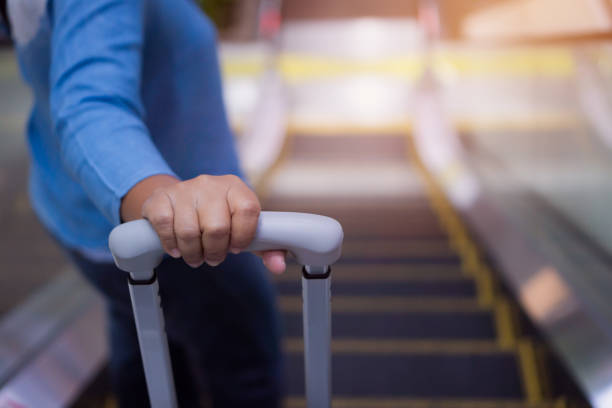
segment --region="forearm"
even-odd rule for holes
[[[136,184],[122,199],[120,208],[121,218],[123,222],[131,221],[137,219],[142,218],[142,207],[145,201],[152,195],[155,190],[175,184],[181,181],[171,175],[154,175],[143,180]]]
[[[155,145],[144,122],[144,106],[140,96],[143,38],[144,0],[119,1],[111,0],[82,1],[76,0],[54,0],[52,51],[50,73],[51,90],[50,95],[51,116],[54,130],[61,148],[62,161],[75,180],[79,182],[91,200],[113,225],[120,223],[123,217],[140,217],[140,208],[123,213],[122,200],[132,188],[142,180],[161,174],[174,175]]]

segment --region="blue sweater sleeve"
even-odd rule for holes
[[[78,181],[99,210],[114,224],[120,223],[120,200],[136,183],[147,177],[158,174],[174,174],[153,143],[143,121],[144,111],[140,95],[143,36],[144,0],[54,0],[52,9],[53,29],[51,44],[50,101],[54,131],[59,143],[64,164]]]

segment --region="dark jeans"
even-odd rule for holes
[[[204,394],[218,408],[249,407],[273,408],[280,406],[281,364],[279,322],[274,301],[274,290],[260,261],[253,254],[231,255],[215,269],[205,265],[197,269],[191,269],[181,260],[166,258],[157,270],[178,400],[181,407],[199,407]],[[113,387],[121,407],[147,407],[149,403],[127,284],[127,275],[109,263],[94,263],[72,251],[71,256],[87,279],[104,295],[108,307],[110,347],[110,369]]]

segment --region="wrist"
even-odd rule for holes
[[[131,221],[137,219],[142,218],[142,207],[144,203],[157,189],[170,186],[180,182],[180,180],[172,176],[164,174],[159,174],[143,179],[131,188],[121,201],[120,214],[122,222]]]

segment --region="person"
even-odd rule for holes
[[[31,154],[30,191],[32,204],[40,220],[60,243],[88,280],[103,294],[107,304],[112,384],[121,407],[147,406],[148,399],[125,275],[114,267],[107,246],[108,233],[116,224],[142,217],[149,219],[157,232],[168,255],[157,269],[179,405],[188,407],[199,406],[204,389],[216,407],[278,407],[281,384],[281,358],[279,350],[279,326],[273,291],[260,260],[244,250],[253,238],[261,206],[256,196],[243,180],[224,107],[213,26],[192,0],[9,0],[6,9],[22,77],[31,89],[35,100],[26,130]],[[283,252],[272,251],[260,255],[270,270],[279,274],[285,268]]]

